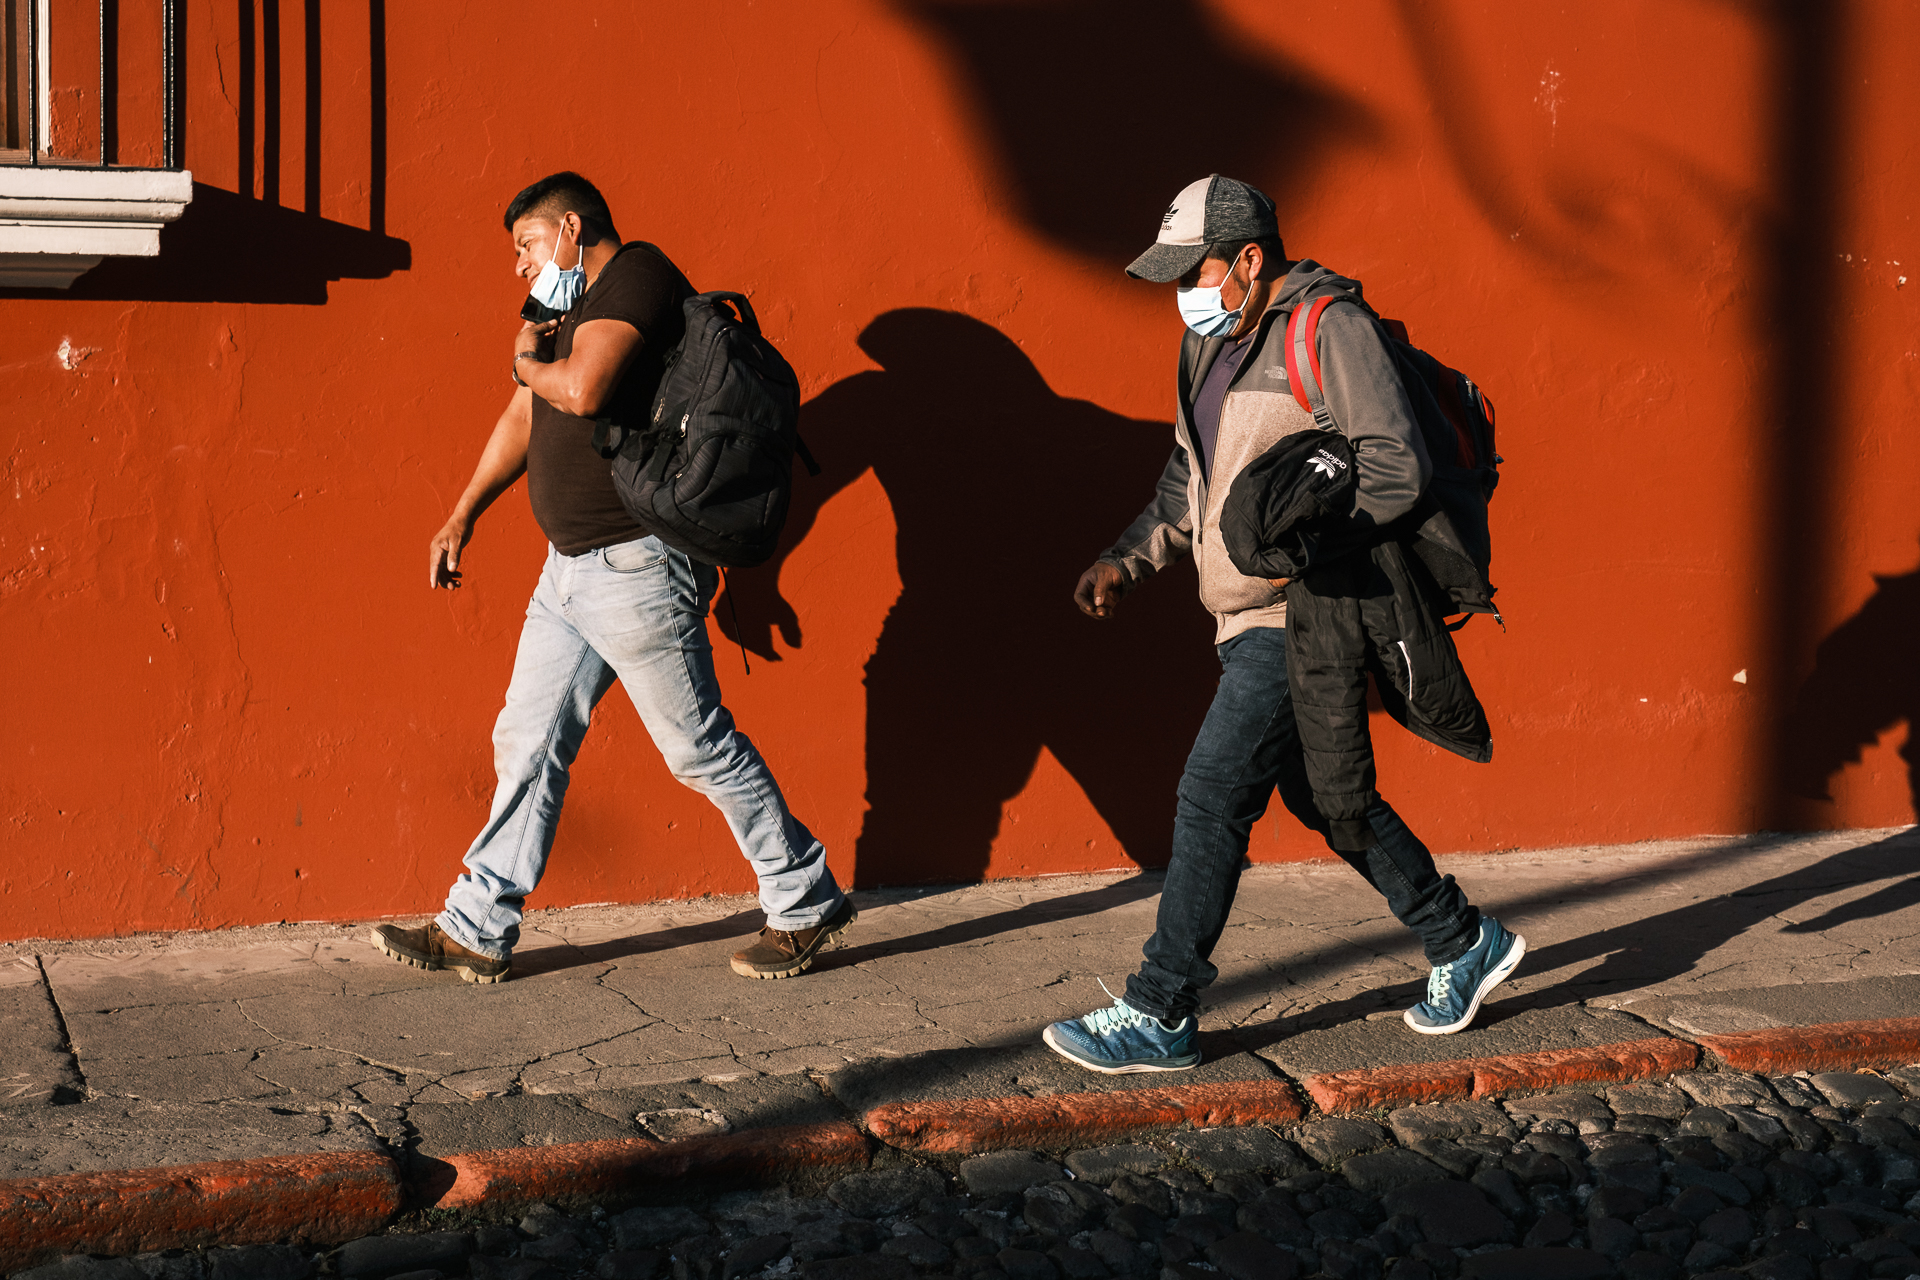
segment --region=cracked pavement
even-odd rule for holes
[[[0,946],[0,1178],[322,1150],[383,1149],[418,1155],[618,1137],[668,1137],[856,1115],[884,1101],[1131,1088],[1177,1082],[1258,1079],[1671,1035],[1689,1035],[1920,1012],[1920,830],[1701,840],[1442,859],[1477,903],[1529,938],[1529,958],[1467,1033],[1416,1037],[1397,1016],[1420,995],[1426,971],[1416,943],[1358,877],[1338,862],[1249,869],[1214,960],[1222,972],[1201,1014],[1203,1065],[1180,1076],[1092,1076],[1039,1045],[1043,1025],[1106,1004],[1098,979],[1119,991],[1153,925],[1160,875],[1073,876],[942,889],[864,892],[850,942],[798,979],[762,983],[733,976],[726,960],[762,922],[749,898],[530,912],[510,982],[481,987],[395,963],[367,944],[365,922]]]

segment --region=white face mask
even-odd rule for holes
[[[585,289],[584,252],[575,238],[576,264],[563,270],[557,263],[561,233],[557,231],[554,255],[543,267],[532,284],[530,292],[537,302],[553,311],[563,313],[571,309]]]
[[[1221,285],[1209,288],[1182,287],[1177,290],[1177,305],[1183,320],[1192,331],[1203,337],[1223,336],[1229,333],[1237,326],[1245,306],[1244,297],[1242,307],[1228,311],[1220,300],[1225,278]],[[1238,266],[1237,261],[1226,279],[1232,279],[1232,273]]]

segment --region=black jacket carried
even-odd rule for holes
[[[1236,477],[1219,522],[1226,551],[1243,574],[1292,579],[1286,589],[1289,684],[1316,805],[1331,824],[1330,843],[1339,852],[1361,852],[1376,842],[1364,815],[1377,796],[1367,705],[1367,674],[1372,673],[1384,709],[1414,734],[1478,763],[1491,758],[1490,729],[1443,618],[1462,610],[1491,611],[1491,589],[1447,516],[1430,496],[1384,530],[1357,525],[1351,519],[1356,464],[1351,446],[1337,432],[1309,431],[1286,436]]]

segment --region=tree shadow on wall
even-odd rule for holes
[[[986,4],[957,0],[897,0],[897,9],[925,29],[952,58],[1027,223],[1057,243],[1122,264],[1147,246],[1157,215],[1180,189],[1211,170],[1263,184],[1281,204],[1302,191],[1325,155],[1376,141],[1379,125],[1363,108],[1268,50],[1223,28],[1197,0],[1043,0]]]
[[[748,649],[774,660],[773,631],[791,648],[803,644],[799,621],[778,587],[781,565],[811,529],[824,502],[872,469],[888,495],[897,523],[896,555],[902,589],[866,668],[868,812],[857,847],[855,880],[862,886],[980,880],[1007,801],[1026,787],[1043,746],[1071,773],[1135,863],[1162,866],[1167,859],[1176,784],[1218,674],[1207,648],[1212,623],[1195,605],[1188,569],[1128,600],[1117,620],[1099,623],[1080,614],[1070,599],[1077,577],[1145,505],[1171,444],[1169,424],[1133,420],[1052,392],[1025,354],[999,330],[962,314],[907,308],[882,315],[861,333],[858,345],[883,368],[843,379],[804,406],[803,430],[826,472],[797,482],[782,551],[768,566],[729,577],[740,626],[723,605],[714,612]]]

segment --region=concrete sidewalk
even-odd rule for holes
[[[1043,1025],[1106,1004],[1097,977],[1118,991],[1152,927],[1159,875],[1080,877],[857,895],[862,913],[847,946],[798,979],[758,983],[731,974],[726,959],[762,922],[745,898],[532,913],[510,982],[480,987],[395,964],[365,942],[367,926],[303,926],[0,947],[1,1180],[320,1151],[383,1151],[405,1160],[611,1138],[680,1138],[761,1127],[855,1121],[886,1104],[1310,1078],[1355,1070],[1920,1014],[1920,831],[1906,830],[1687,842],[1444,859],[1477,903],[1529,938],[1529,959],[1471,1030],[1451,1037],[1416,1037],[1398,1021],[1426,977],[1417,946],[1355,874],[1339,863],[1250,870],[1216,957],[1223,973],[1202,1014],[1204,1064],[1189,1073],[1105,1078],[1079,1070],[1039,1045]]]

